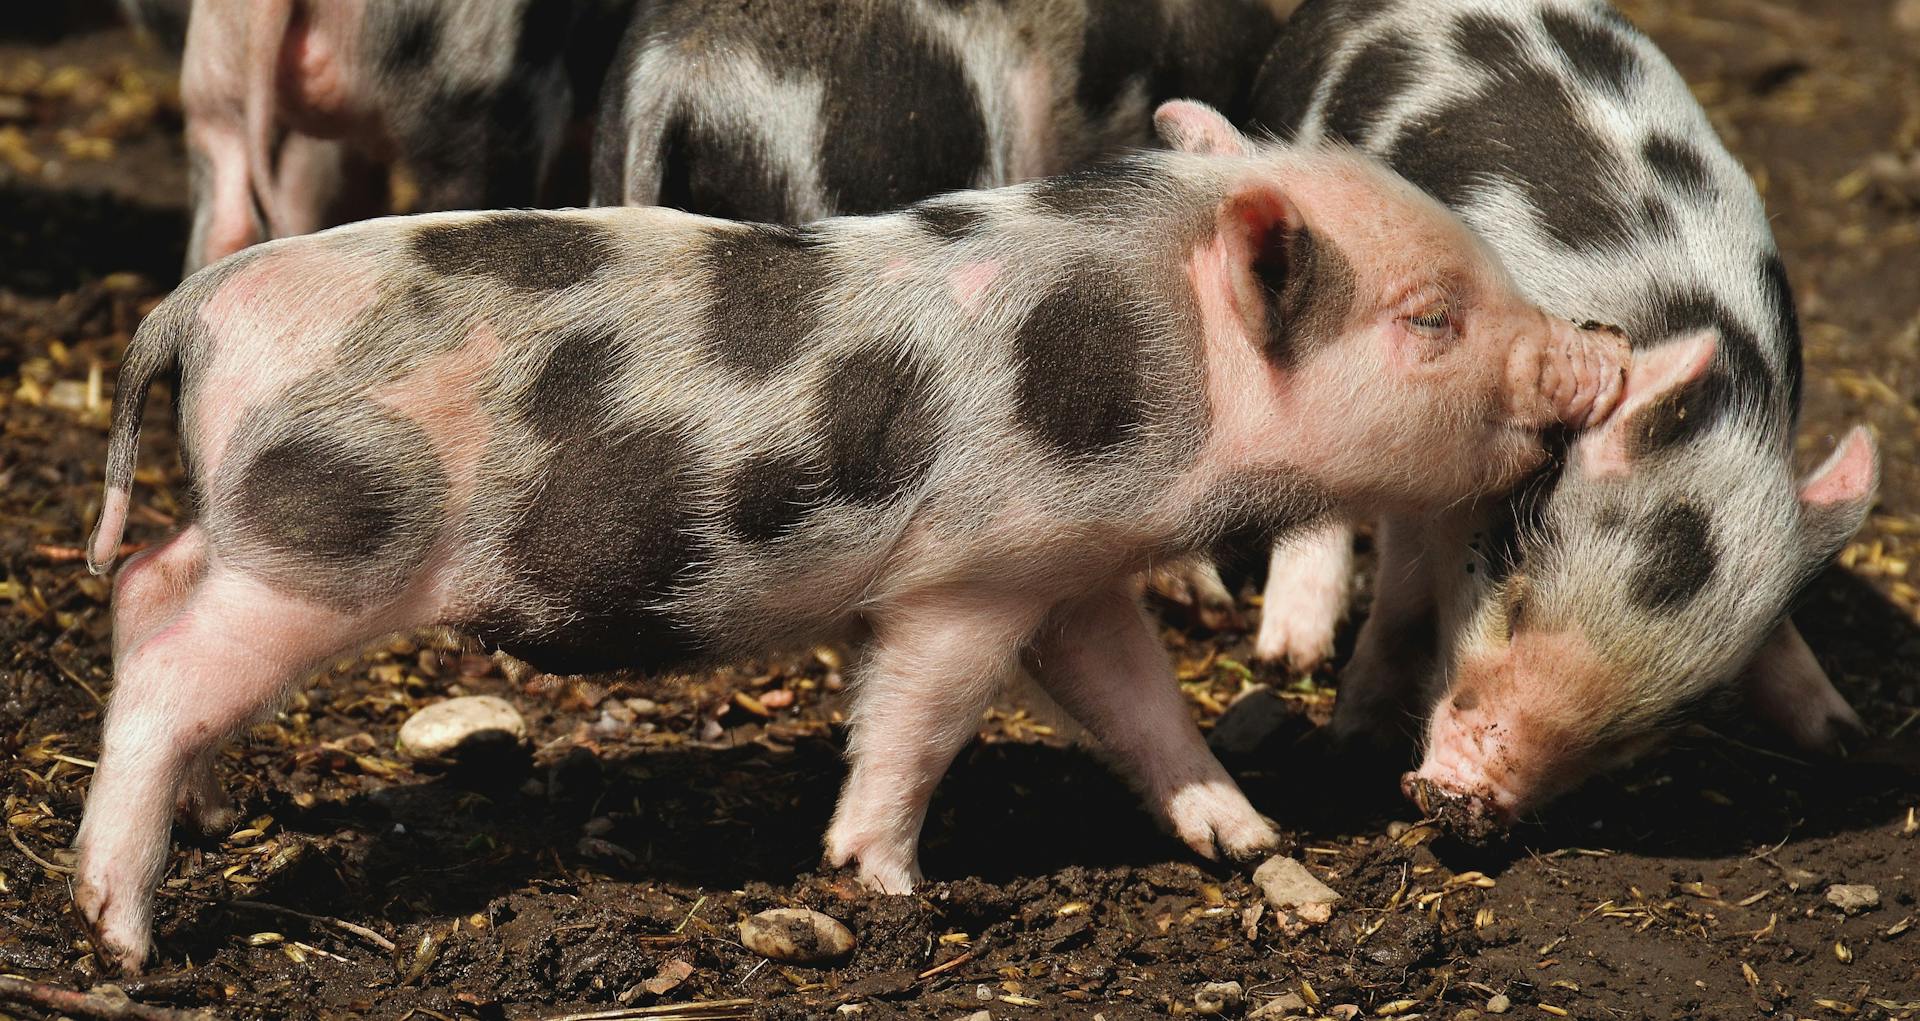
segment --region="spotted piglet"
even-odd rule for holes
[[[541,196],[573,107],[568,56],[591,52],[573,39],[576,28],[625,15],[607,13],[623,0],[492,0],[488,2],[328,0],[196,0],[187,23],[181,79],[194,213],[186,266],[190,272],[260,240],[299,234],[385,212],[387,163],[412,168],[425,210],[527,206]],[[133,10],[161,6],[142,0],[126,0]]]
[[[1256,70],[1280,24],[1261,0],[1002,0],[996,3],[934,4],[897,0],[834,4],[730,5],[681,0],[639,4],[605,87],[595,144],[594,197],[598,204],[661,205],[730,218],[794,224],[837,214],[881,212],[955,189],[995,187],[1068,171],[1123,148],[1148,145],[1156,99],[1193,98],[1240,117]]]
[[[850,776],[827,840],[828,857],[888,892],[916,882],[918,833],[932,789],[1021,655],[1058,700],[1116,754],[1161,820],[1202,853],[1250,854],[1276,839],[1204,747],[1128,579],[1154,560],[1188,554],[1247,521],[1282,532],[1341,507],[1367,512],[1432,508],[1504,488],[1543,461],[1541,429],[1601,421],[1620,399],[1623,344],[1606,332],[1583,332],[1518,300],[1498,263],[1444,210],[1377,166],[1349,155],[1253,146],[1208,107],[1175,102],[1158,116],[1180,151],[1135,156],[1080,175],[936,199],[890,215],[830,220],[801,229],[736,224],[663,209],[429,215],[381,220],[256,247],[189,280],[142,324],[120,370],[103,515],[89,546],[92,567],[105,570],[124,530],[143,396],[158,372],[177,365],[179,428],[197,519],[122,571],[115,586],[115,687],[79,844],[76,896],[104,954],[131,969],[147,956],[151,890],[165,864],[169,812],[215,822],[223,803],[209,764],[223,738],[272,707],[315,668],[399,628],[449,624],[555,672],[682,666],[817,640],[861,619],[872,631],[855,688]]]
[[[1375,154],[1456,212],[1500,253],[1528,296],[1557,316],[1621,324],[1636,342],[1631,398],[1611,422],[1572,443],[1561,470],[1511,503],[1383,522],[1377,599],[1342,678],[1334,729],[1345,738],[1393,739],[1409,721],[1427,719],[1424,762],[1406,785],[1428,808],[1450,807],[1470,829],[1505,820],[1654,745],[1678,723],[1740,695],[1805,748],[1823,748],[1859,723],[1786,618],[1788,603],[1861,523],[1876,477],[1873,441],[1856,428],[1812,475],[1795,480],[1792,439],[1802,383],[1796,308],[1761,200],[1668,60],[1618,13],[1595,0],[1308,0],[1285,28],[1256,85],[1256,122],[1300,144],[1340,140]],[[1351,566],[1350,533],[1336,525],[1276,552],[1259,648],[1305,666],[1327,656]]]

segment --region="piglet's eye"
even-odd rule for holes
[[[1407,317],[1405,321],[1411,330],[1429,339],[1444,339],[1452,332],[1453,326],[1451,315],[1447,306],[1439,303],[1418,314]]]

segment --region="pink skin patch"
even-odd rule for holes
[[[949,277],[949,285],[954,302],[969,315],[978,315],[986,295],[1002,271],[1002,265],[999,261],[970,262],[952,271]]]
[[[478,465],[493,436],[493,425],[480,400],[481,385],[492,377],[502,352],[498,337],[488,323],[476,325],[459,348],[436,355],[405,376],[384,385],[372,394],[374,400],[416,423],[426,434],[450,482],[446,513],[455,520],[464,513],[478,483]]]
[[[1009,76],[1007,84],[1016,126],[1004,185],[1052,175],[1064,170],[1053,156],[1057,148],[1054,139],[1052,81],[1051,71],[1045,63],[1037,60],[1018,66]]]
[[[295,382],[332,364],[341,326],[370,304],[376,295],[375,275],[359,261],[335,258],[323,250],[308,246],[296,252],[265,257],[225,281],[198,313],[211,332],[211,360],[203,376],[194,381],[191,430],[197,467],[203,478],[211,478],[219,469],[232,431],[249,409],[268,403]]]
[[[916,269],[915,263],[911,259],[896,257],[885,262],[878,275],[880,280],[886,282],[894,282],[911,279],[915,275]]]

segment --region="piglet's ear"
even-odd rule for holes
[[[1295,239],[1304,233],[1304,226],[1298,207],[1279,189],[1266,184],[1252,184],[1230,195],[1221,208],[1218,230],[1228,260],[1236,275],[1244,278],[1248,272],[1271,292],[1280,293],[1293,267],[1289,264],[1296,255]],[[1254,302],[1262,304],[1271,299],[1266,296],[1255,296]]]
[[[1864,723],[1835,688],[1790,620],[1781,622],[1764,643],[1743,677],[1743,687],[1749,704],[1757,714],[1785,734],[1800,748],[1813,752],[1831,752],[1846,738],[1864,733]]]
[[[1705,378],[1719,343],[1717,332],[1705,330],[1633,352],[1620,403],[1604,425],[1587,433],[1580,443],[1585,471],[1598,475],[1626,474],[1636,454],[1668,420],[1673,419],[1687,392]]]
[[[1858,531],[1873,501],[1878,475],[1877,452],[1870,434],[1863,426],[1857,426],[1848,432],[1828,459],[1802,482],[1799,492],[1804,542],[1809,560],[1816,566],[1836,555],[1842,545]]]
[[[1273,346],[1283,342],[1285,312],[1280,306],[1297,267],[1306,230],[1297,207],[1279,188],[1261,180],[1248,183],[1229,194],[1218,209],[1214,239],[1195,253],[1195,278],[1205,317],[1244,332],[1272,357],[1283,354]]]
[[[1245,156],[1253,153],[1252,144],[1216,110],[1205,104],[1188,100],[1176,100],[1161,104],[1154,116],[1155,129],[1167,145],[1178,151],[1195,154]]]

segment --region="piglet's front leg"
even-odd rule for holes
[[[1279,840],[1272,824],[1255,810],[1206,745],[1193,722],[1165,650],[1130,586],[1120,585],[1059,609],[1036,638],[1028,664],[1050,695],[1095,736],[1142,793],[1150,810],[1180,839],[1205,857],[1249,858],[1275,849]]]
[[[964,590],[909,596],[872,615],[873,649],[856,677],[849,748],[850,770],[826,839],[827,862],[835,867],[857,861],[863,883],[884,893],[909,893],[919,880],[918,840],[932,793],[957,753],[977,733],[981,716],[1016,666],[1019,651],[1046,609],[1006,593]]]

